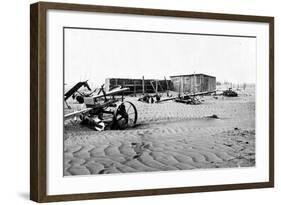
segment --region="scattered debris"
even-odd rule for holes
[[[84,125],[85,125],[92,129],[96,131],[103,131],[105,129],[105,125],[103,121],[98,117],[97,116],[92,118],[87,116],[81,121],[81,123],[79,124]]]
[[[237,92],[233,91],[230,87],[228,90],[223,91],[223,94],[221,95],[228,97],[237,97],[238,96]]]
[[[232,147],[234,145],[230,144],[224,143],[222,144],[229,147]]]
[[[174,100],[176,102],[187,104],[196,105],[200,104],[205,101],[204,100],[203,98],[202,100],[202,96],[209,95],[213,94],[215,91],[205,91],[207,92],[190,93],[186,93],[182,95],[178,94],[178,96],[176,97],[171,97],[160,100],[156,103],[158,103],[166,101]]]
[[[210,116],[207,116],[207,118],[219,119],[219,117],[215,114],[214,114]]]
[[[134,150],[136,154],[136,155],[133,156],[133,159],[136,159],[142,156],[143,153],[149,149],[151,145],[147,143],[143,142],[139,143],[131,143],[132,147]]]
[[[149,103],[155,103],[160,101],[161,100],[161,96],[158,94],[151,95],[147,94],[145,94],[145,95],[139,98],[138,101]]]
[[[194,105],[201,104],[201,102],[198,97],[194,96],[184,95],[186,96],[180,96],[174,100],[176,101],[174,102],[178,102],[188,104]]]
[[[80,104],[84,103],[84,99],[83,97],[89,96],[94,92],[85,94],[87,93],[79,92],[78,90],[82,87],[86,87],[90,92],[91,90],[91,89],[87,81],[82,81],[77,83],[67,91],[64,95],[64,102],[70,110],[71,107],[68,105],[67,100],[69,98],[72,96],[72,98],[77,100]]]

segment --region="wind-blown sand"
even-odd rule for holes
[[[236,98],[228,98],[220,96],[217,100],[210,96],[204,97],[204,102],[199,105],[189,105],[173,102],[165,102],[158,104],[148,104],[136,101],[136,98],[129,97],[125,99],[132,102],[136,105],[139,114],[138,125],[134,128],[123,130],[108,130],[100,132],[94,131],[84,127],[74,126],[70,124],[65,124],[64,135],[64,175],[78,175],[157,171],[181,170],[212,168],[244,167],[255,166],[255,96],[242,95]],[[208,117],[214,114],[217,115],[218,119]]]

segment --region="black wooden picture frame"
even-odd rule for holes
[[[136,8],[115,7],[90,5],[40,2],[30,6],[30,103],[30,199],[34,201],[41,202],[94,199],[122,197],[143,196],[151,195],[174,194],[196,192],[202,192],[245,189],[274,187],[274,17],[226,14],[195,12],[167,10],[163,10]],[[256,22],[261,22],[269,24],[269,104],[269,174],[269,181],[263,182],[204,186],[170,188],[152,189],[138,190],[92,193],[78,193],[67,195],[47,195],[47,149],[46,136],[47,128],[46,124],[47,106],[46,97],[47,99],[46,66],[46,41],[47,37],[46,14],[49,9],[55,10],[93,12],[144,15],[163,17],[170,17],[191,18],[233,21]]]

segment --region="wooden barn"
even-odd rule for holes
[[[146,79],[142,78],[138,79],[120,78],[106,78],[105,81],[105,90],[107,91],[111,89],[116,86],[120,86],[129,88],[130,89],[124,93],[127,94],[132,94],[143,93],[141,94],[150,93],[161,92],[173,89],[172,84],[173,83],[169,80],[163,79],[165,80],[150,79]]]
[[[203,74],[192,74],[190,75],[182,75],[170,76],[171,81],[173,85],[173,90],[180,93],[190,93],[207,92],[211,92],[216,90],[216,77]]]

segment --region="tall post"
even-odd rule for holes
[[[123,81],[122,84],[122,88],[125,88],[125,81]],[[130,94],[130,89],[129,92]]]
[[[166,77],[164,75],[164,79],[166,84],[166,88],[167,96],[169,96],[169,87]]]
[[[144,96],[145,92],[145,87],[144,80],[144,76],[142,76],[142,93]]]
[[[181,75],[179,78],[179,96],[181,96]]]
[[[203,88],[202,88],[202,78],[203,78],[203,75],[200,76],[200,85],[199,85],[199,89],[198,92],[202,92],[205,91],[205,90],[203,90]],[[203,79],[203,82],[204,82],[204,79]],[[208,85],[208,87],[210,86]],[[206,90],[209,91],[209,90]],[[208,89],[209,89],[209,88]]]
[[[134,97],[136,97],[136,81],[134,79],[133,83],[134,81],[133,85],[134,83]]]
[[[154,81],[156,82],[156,94],[158,94],[158,80]]]
[[[193,93],[195,93],[196,89],[195,88],[196,84],[196,80],[195,71],[194,72],[194,79],[193,83],[194,81],[194,86]]]

